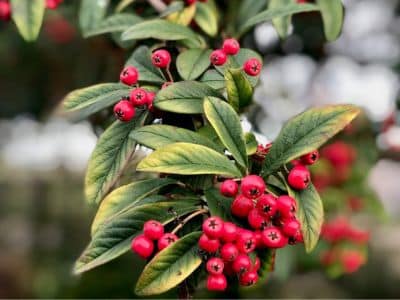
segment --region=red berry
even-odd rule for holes
[[[232,214],[238,217],[244,218],[248,216],[249,213],[254,207],[253,201],[250,199],[241,194],[239,194],[232,203],[231,206],[231,210]]]
[[[235,181],[231,179],[227,179],[221,184],[220,189],[220,193],[225,196],[228,197],[233,197],[237,195],[238,191],[238,185]]]
[[[223,230],[222,231],[221,240],[225,242],[232,242],[236,240],[237,234],[237,227],[234,223],[228,222],[224,222]]]
[[[262,240],[262,235],[260,230],[256,230],[255,232],[254,230],[254,235],[256,242],[256,248],[260,248],[264,247]]]
[[[286,246],[288,242],[288,238],[283,235],[279,228],[275,227],[270,227],[265,229],[264,229],[262,233],[262,240],[265,246],[269,248],[281,248]]]
[[[306,165],[311,165],[315,163],[319,158],[319,154],[318,150],[315,150],[311,152],[300,157],[301,162]]]
[[[220,275],[209,275],[207,279],[207,289],[210,291],[224,291],[227,287],[227,282],[226,277],[222,274],[218,274]]]
[[[155,98],[156,94],[155,92],[147,92],[147,98],[146,96],[147,102],[146,104],[149,106],[151,106],[152,105]]]
[[[240,50],[240,45],[238,41],[236,39],[230,38],[231,39],[226,39],[223,44],[222,50],[228,55],[236,55]]]
[[[224,269],[224,263],[222,259],[218,258],[212,258],[208,260],[206,264],[206,268],[209,273],[215,275],[222,274]]]
[[[139,235],[133,239],[131,246],[131,249],[141,257],[146,259],[152,255],[154,248],[153,240],[152,242],[150,239],[143,235]]]
[[[144,105],[148,103],[147,97],[147,93],[144,89],[140,88],[136,88],[130,92],[130,99],[131,103],[135,106],[140,106]]]
[[[270,194],[264,194],[259,198],[257,202],[256,207],[263,216],[269,218],[273,217],[276,214],[277,210],[277,202],[276,197]]]
[[[249,256],[245,254],[239,254],[235,260],[234,261],[232,265],[233,270],[237,273],[243,273],[248,271],[249,270],[250,270],[252,264]]]
[[[51,9],[55,9],[64,1],[62,0],[46,0],[46,8]]]
[[[257,242],[255,236],[252,231],[246,230],[242,230],[238,235],[236,243],[237,249],[238,247],[239,252],[244,253],[249,253],[253,251],[256,247]]]
[[[171,61],[171,57],[170,53],[166,50],[161,49],[156,51],[152,54],[152,61],[153,65],[159,68],[167,68],[169,65]]]
[[[157,245],[159,250],[160,251],[167,247],[179,239],[175,234],[169,233],[165,233],[158,241]]]
[[[210,58],[211,63],[216,66],[220,66],[225,64],[227,60],[227,56],[223,50],[218,49],[216,50],[215,50],[211,53]]]
[[[288,220],[283,223],[282,230],[283,234],[284,234],[288,237],[294,237],[299,231],[301,226],[298,220]]]
[[[304,242],[303,237],[301,230],[298,230],[295,234],[294,236],[289,237],[289,244],[293,245],[295,244],[302,243]]]
[[[156,240],[160,239],[163,235],[164,233],[164,229],[163,225],[159,222],[155,220],[150,220],[144,223],[143,232],[146,237],[152,240]]]
[[[324,147],[322,151],[321,152],[321,156],[325,158],[330,161],[331,164],[336,167],[343,167],[348,166],[353,162],[356,157],[356,151],[354,147],[341,141],[338,141],[334,143]]]
[[[164,82],[162,86],[161,85],[161,89],[164,89],[168,87],[173,84],[175,83],[173,82],[169,82],[171,81],[167,82]]]
[[[239,253],[239,251],[235,245],[231,243],[227,243],[223,245],[220,251],[221,257],[224,261],[229,262],[231,262],[235,260]]]
[[[133,85],[137,83],[139,76],[139,74],[136,68],[132,66],[128,66],[124,68],[120,74],[120,81],[125,84],[128,85]]]
[[[241,285],[246,286],[250,286],[254,284],[258,281],[258,275],[256,271],[250,271],[245,273],[240,276],[240,280],[239,281]]]
[[[117,103],[114,107],[114,111],[115,117],[119,119],[120,121],[127,122],[131,120],[135,115],[135,109],[131,103],[129,101],[125,100],[121,100],[121,101]]]
[[[291,197],[287,195],[283,195],[277,198],[277,210],[279,211],[280,215],[286,218],[291,218],[296,211],[297,207],[296,201]]]
[[[206,234],[202,234],[200,238],[199,239],[199,243],[198,241],[199,248],[209,253],[213,253],[217,252],[220,246],[220,241],[217,239],[210,239]]]
[[[209,237],[213,239],[217,239],[221,237],[223,233],[223,227],[224,223],[222,219],[218,217],[210,217],[203,222],[202,227],[203,232]]]
[[[264,228],[267,224],[267,222],[264,216],[262,215],[261,214],[258,209],[254,208],[249,213],[248,218],[248,222],[250,226],[254,229],[260,229]]]
[[[305,166],[301,165],[296,165],[298,166],[293,167],[289,173],[288,177],[288,181],[289,185],[295,189],[300,190],[304,190],[309,184],[311,180],[309,171]]]
[[[255,175],[249,175],[245,177],[244,177],[241,182],[241,191],[243,195],[249,198],[254,199],[258,198],[259,197],[264,194],[264,189],[265,191],[266,186],[263,179],[259,176]]]
[[[251,76],[256,76],[260,74],[262,68],[262,64],[258,59],[254,58],[250,58],[244,63],[243,68],[246,74],[250,75]]]
[[[0,1],[0,20],[7,21],[9,21],[11,18],[11,6],[9,2],[7,1]]]

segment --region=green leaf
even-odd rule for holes
[[[188,26],[194,18],[196,10],[196,6],[194,5],[185,6],[182,10],[171,13],[167,16],[167,20],[174,23],[186,26]]]
[[[116,215],[134,206],[142,200],[154,192],[168,185],[175,184],[177,181],[167,178],[154,178],[156,179],[151,179],[134,182],[130,184],[119,187],[109,194],[101,203],[92,224],[91,231],[92,236],[97,231],[100,226]]]
[[[323,205],[320,197],[314,186],[310,183],[309,186],[304,190],[299,191],[291,189],[287,184],[289,195],[296,199],[297,205],[298,206],[297,213],[297,217],[301,224],[301,228],[303,236],[304,241],[304,245],[307,252],[311,252],[317,244],[319,237],[324,217]]]
[[[212,51],[208,49],[190,49],[181,53],[177,58],[176,64],[179,75],[185,80],[194,80],[207,70],[210,65],[210,61],[209,57]]]
[[[130,65],[136,67],[139,73],[139,82],[143,82],[161,84],[165,82],[166,80],[160,69],[155,67],[152,63],[151,57],[151,53],[150,49],[146,46],[140,46],[134,51],[127,61],[125,65],[126,66]]]
[[[276,171],[283,165],[298,157],[318,148],[347,125],[357,116],[360,111],[358,108],[352,105],[333,105],[311,109],[296,116],[288,121],[282,129],[279,135],[273,144],[264,162],[262,175],[265,177],[270,174]]]
[[[207,84],[209,86],[214,89],[219,90],[225,88],[225,78],[218,71],[214,70],[207,70],[200,79],[200,82]]]
[[[221,94],[207,85],[196,81],[182,81],[171,85],[158,93],[154,102],[154,106],[161,110],[186,114],[199,114],[203,113],[203,101],[206,96],[210,96],[222,98]]]
[[[286,38],[288,34],[291,23],[291,15],[288,16],[279,18],[273,18],[272,22],[276,30],[281,38]],[[292,4],[296,1],[292,0],[270,0],[269,4],[268,9],[275,9],[280,7],[284,7],[288,5]]]
[[[119,13],[120,12],[124,10],[126,8],[131,4],[137,0],[121,0],[118,4],[116,8],[115,7],[115,11]]]
[[[164,20],[156,19],[142,22],[135,25],[131,27],[122,33],[122,40],[141,39],[146,39],[153,38],[153,39],[177,41],[182,40],[189,40],[193,43],[201,47],[201,42],[198,38],[196,34],[189,28],[185,26],[177,24]]]
[[[246,152],[248,156],[255,154],[257,150],[258,142],[254,134],[250,132],[246,132],[244,136],[246,145]]]
[[[234,18],[236,23],[236,27],[237,29],[242,28],[245,23],[251,18],[257,14],[263,9],[266,7],[266,1],[262,0],[263,1],[257,0],[240,0],[240,6],[237,10],[236,6],[235,9],[237,12],[237,16]]]
[[[201,232],[194,232],[185,236],[158,253],[147,265],[139,278],[135,289],[135,293],[140,296],[144,296],[160,294],[169,290],[175,287],[190,275],[200,266],[202,261],[197,252],[198,248],[197,245]]]
[[[153,149],[158,149],[170,144],[178,142],[182,142],[202,145],[215,150],[219,152],[223,152],[223,149],[217,145],[207,138],[197,133],[190,130],[173,126],[167,125],[148,125],[140,128],[132,132],[130,136],[140,144]]]
[[[232,221],[232,216],[230,212],[233,199],[234,198],[229,198],[222,196],[218,189],[214,188],[212,188],[205,191],[205,196],[207,203],[207,205],[209,209],[212,216],[218,216],[222,218],[223,220],[228,221]]]
[[[74,273],[77,274],[85,272],[110,261],[123,254],[129,250],[133,238],[137,235],[142,232],[143,224],[150,219],[158,220],[165,225],[179,217],[192,212],[198,209],[199,200],[187,199],[184,201],[172,201],[152,203],[130,208],[129,210],[117,215],[99,227],[89,244],[74,266]]]
[[[168,6],[160,15],[161,19],[163,17],[165,17],[173,13],[180,11],[184,9],[185,5],[183,1],[175,1],[168,5]]]
[[[111,0],[96,0],[98,1],[90,0],[82,0],[80,5],[79,16],[79,24],[81,29],[84,34],[88,31],[96,28],[98,24],[102,21],[107,11],[110,1]]]
[[[125,30],[131,26],[142,21],[142,18],[136,15],[127,13],[121,13],[119,14],[115,14],[108,17],[101,21],[94,27],[88,30],[84,33],[84,37],[88,37],[106,33],[121,32]]]
[[[108,107],[121,100],[122,97],[129,95],[129,87],[118,83],[104,83],[76,90],[69,93],[63,100],[64,112],[68,113],[73,118],[79,120],[83,119],[103,109]]]
[[[124,169],[131,159],[135,151],[136,146],[136,142],[129,138],[129,134],[138,127],[142,126],[147,115],[146,112],[136,116],[133,121],[125,123],[118,121],[114,122],[101,136],[91,156],[89,161],[85,179],[85,194],[86,198],[89,203],[99,203],[110,191],[116,183]]]
[[[205,3],[197,2],[196,4],[197,8],[196,13],[194,19],[196,23],[204,32],[213,37],[217,35],[218,31],[218,14],[216,10],[214,9],[213,5],[209,3]]]
[[[333,41],[337,39],[340,34],[342,28],[344,15],[343,10],[344,12],[343,6],[341,0],[317,0],[316,2],[321,12],[324,25],[324,29],[325,35],[328,41]]]
[[[137,167],[137,170],[147,172],[155,172],[186,175],[213,174],[223,175],[231,177],[241,177],[241,173],[235,166],[233,162],[223,155],[207,147],[199,145],[187,143],[174,143],[176,144],[171,144],[155,151],[141,161]]]
[[[237,111],[249,105],[252,101],[253,89],[251,84],[247,78],[244,74],[241,69],[228,69],[225,74],[225,78],[227,91],[228,99],[229,104]]]
[[[254,287],[256,288],[261,286],[265,286],[267,280],[274,270],[275,260],[276,250],[272,249],[263,249],[257,251],[257,256],[259,257],[260,261],[260,268],[258,272],[259,276],[259,278],[258,282]]]
[[[227,149],[241,166],[246,167],[248,164],[244,136],[239,117],[232,107],[228,103],[224,102],[217,98],[210,97],[206,97],[204,101],[204,113],[210,123],[218,135],[221,141]]]
[[[42,24],[45,8],[45,0],[34,0],[36,1],[28,0],[11,0],[12,19],[13,19],[16,25],[19,32],[26,41],[32,41],[36,40],[40,30]]]

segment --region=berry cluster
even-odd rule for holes
[[[155,246],[154,244],[157,243],[157,248],[159,252],[171,244],[178,240],[178,238],[175,234],[171,233],[164,233],[164,229],[163,225],[159,222],[154,220],[149,220],[144,224],[143,229],[143,234],[139,235],[133,239],[131,246],[132,251],[138,254],[142,258],[146,259],[152,256],[154,252]]]
[[[230,38],[224,40],[222,48],[214,50],[210,55],[210,59],[211,63],[215,66],[220,66],[224,65],[227,61],[229,55],[233,56],[238,54],[240,50],[240,44],[236,39]],[[262,64],[257,58],[249,58],[243,65],[243,69],[245,73],[251,76],[257,76],[261,72]]]
[[[297,190],[303,190],[307,188],[311,181],[311,176],[309,171],[306,165],[313,165],[319,158],[319,153],[317,149],[311,152],[300,157],[300,159],[292,161],[293,168],[290,171],[288,177],[288,182],[291,187]]]

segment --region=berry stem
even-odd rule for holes
[[[169,81],[172,82],[174,82],[173,76],[172,75],[169,69],[169,68],[168,66],[165,70]]]
[[[201,209],[193,213],[180,222],[180,224],[176,226],[172,232],[170,233],[175,234],[176,234],[176,232],[180,230],[186,223],[195,217],[199,215],[205,214],[209,212],[209,210],[204,208],[205,209]]]
[[[147,1],[156,11],[160,13],[161,12],[163,12],[166,8],[167,7],[165,3],[161,0],[147,0]]]

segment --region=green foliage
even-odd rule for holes
[[[208,49],[191,49],[181,53],[178,57],[176,62],[178,71],[180,76],[185,80],[195,80],[200,76],[207,70],[210,65],[210,61],[209,57],[212,51]]]
[[[324,25],[324,29],[325,35],[328,41],[333,41],[337,39],[340,34],[342,28],[344,15],[342,1],[340,0],[317,0],[316,2],[321,12]]]
[[[214,4],[212,4],[213,0],[211,0],[206,3],[197,2],[196,5],[196,13],[194,19],[197,25],[206,33],[210,36],[214,37],[217,35],[218,31],[218,24],[219,18],[217,10]]]
[[[133,25],[140,22],[143,19],[138,16],[132,14],[124,13],[119,14],[115,14],[108,17],[99,22],[97,26],[87,30],[84,34],[85,37],[88,37],[106,33],[119,32],[124,31]]]
[[[228,69],[225,73],[225,77],[228,100],[229,104],[238,111],[242,108],[248,106],[252,100],[253,90],[252,86],[250,82],[243,72],[239,69]]]
[[[218,189],[214,188],[210,188],[210,189],[205,190],[205,196],[209,210],[210,210],[211,215],[216,216],[218,216],[228,221],[232,221],[233,219],[230,213],[230,209],[233,198],[228,198],[221,195]]]
[[[32,41],[36,40],[40,30],[42,23],[45,10],[45,0],[34,0],[36,1],[28,0],[11,0],[12,17],[22,37],[27,41]]]
[[[79,24],[84,36],[89,31],[93,30],[95,28],[100,24],[104,17],[107,11],[110,1],[108,0],[97,1],[89,0],[81,0],[80,8],[79,13]]]
[[[277,18],[272,19],[272,22],[276,30],[281,38],[286,38],[289,32],[289,30],[291,23],[291,15],[288,15],[288,16]],[[276,8],[287,6],[287,5],[295,3],[295,0],[271,0],[269,3],[268,9],[272,10]]]

